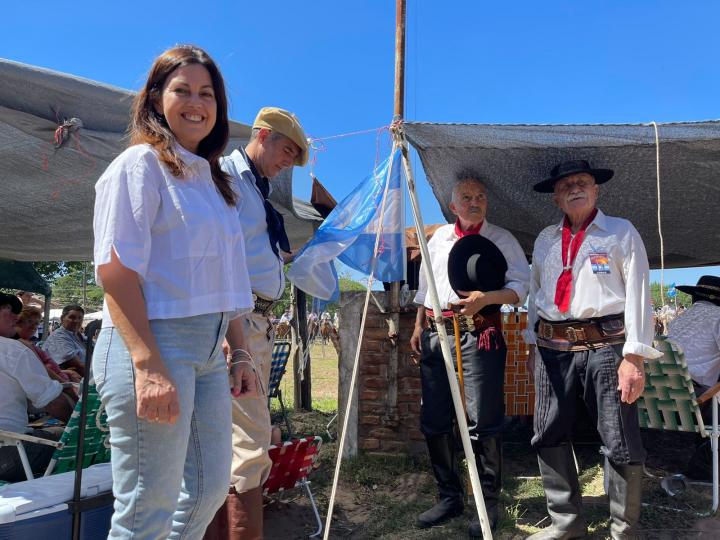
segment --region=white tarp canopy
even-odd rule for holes
[[[30,261],[61,260],[91,260],[93,243],[92,220],[94,201],[94,184],[108,164],[127,146],[126,132],[133,93],[112,86],[45,69],[0,59],[0,200],[0,258]],[[292,174],[288,172],[274,179],[271,200],[284,217],[292,248],[300,247],[311,235],[323,219],[310,205],[292,197]],[[226,153],[247,142],[251,127],[231,121],[229,142]],[[62,125],[67,125],[61,145],[55,143],[56,131]]]
[[[484,178],[488,188],[490,221],[511,231],[530,258],[535,238],[543,227],[559,222],[561,215],[548,194],[535,193],[532,189],[533,184],[549,177],[549,172],[554,165],[564,160],[587,159],[593,167],[614,169],[615,175],[610,182],[601,186],[598,206],[607,214],[630,219],[643,237],[651,267],[660,267],[660,238],[658,232],[658,218],[655,132],[652,125],[513,125],[408,123],[402,126],[408,140],[419,153],[428,179],[447,219],[455,220],[449,209],[452,189],[459,172],[471,168]],[[661,216],[665,266],[669,268],[720,265],[720,121],[659,124]]]

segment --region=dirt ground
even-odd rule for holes
[[[475,513],[471,495],[464,515],[442,526],[422,531],[413,527],[415,516],[433,504],[435,490],[426,457],[390,456],[360,456],[343,463],[335,505],[330,538],[359,540],[375,538],[391,540],[467,538],[467,525]],[[645,431],[643,435],[648,454],[647,471],[657,477],[645,476],[641,525],[644,538],[661,540],[720,539],[720,519],[700,515],[709,512],[711,505],[710,486],[691,484],[686,492],[671,499],[660,486],[661,477],[682,470],[695,445],[694,435]],[[508,540],[520,539],[548,525],[543,490],[539,479],[535,456],[529,446],[530,426],[517,420],[507,426],[504,445],[505,464],[503,493],[504,513],[494,538]],[[590,538],[607,538],[608,504],[604,494],[602,467],[597,441],[592,433],[578,433],[575,447],[583,490],[584,509],[589,522]],[[309,500],[298,488],[265,500],[265,539],[270,540],[288,540],[306,538],[317,530],[317,525]],[[311,485],[324,525],[334,469],[337,443],[329,439],[324,429],[333,413],[293,413],[292,420],[297,433],[323,434],[326,441],[321,450],[317,469],[311,477]]]

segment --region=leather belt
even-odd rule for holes
[[[598,349],[610,345],[619,344],[625,342],[624,313],[603,317],[584,320],[548,321],[540,318],[537,329],[537,342],[539,346],[562,351],[577,351]]]
[[[474,332],[477,330],[483,330],[491,326],[501,329],[501,315],[499,311],[498,313],[487,316],[476,314],[473,316],[464,315],[457,313],[458,320],[461,334],[467,332]],[[444,324],[448,335],[454,335],[453,315],[453,311],[448,310],[442,312]],[[437,324],[434,319],[434,312],[430,309],[426,307],[426,326],[430,331],[437,332]]]
[[[254,305],[253,312],[261,314],[269,317],[270,312],[276,301],[270,300],[265,299],[253,294]]]

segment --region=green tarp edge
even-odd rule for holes
[[[0,259],[0,287],[39,293],[46,296],[51,294],[51,289],[48,284],[29,262]]]

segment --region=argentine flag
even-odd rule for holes
[[[299,252],[287,274],[288,279],[297,287],[316,298],[335,301],[339,298],[339,282],[333,260],[338,259],[348,266],[365,274],[370,274],[377,232],[381,230],[374,276],[381,281],[401,281],[405,278],[404,203],[400,172],[402,154],[396,149],[392,155],[376,167],[375,171],[338,204],[320,226],[313,237]],[[387,185],[387,192],[383,221],[380,221],[381,208]]]

